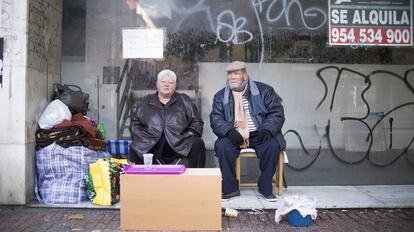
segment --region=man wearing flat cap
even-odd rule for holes
[[[218,138],[214,147],[216,155],[218,158],[222,176],[222,202],[240,196],[239,184],[235,174],[235,162],[242,148],[253,148],[256,152],[259,162],[259,166],[261,173],[258,183],[258,187],[259,195],[268,201],[276,201],[277,199],[273,193],[272,182],[272,178],[276,170],[276,166],[279,152],[285,149],[286,143],[281,131],[284,121],[284,111],[280,98],[272,87],[263,83],[254,81],[250,79],[246,70],[246,63],[239,61],[235,61],[226,66],[227,76],[226,87],[215,94],[212,107],[212,111],[210,115],[210,123],[214,133]]]
[[[206,151],[204,143],[201,137],[203,130],[203,122],[199,112],[189,96],[175,91],[177,78],[176,74],[170,70],[166,69],[159,72],[157,79],[157,91],[144,97],[144,98],[138,105],[132,117],[130,129],[133,141],[130,146],[129,160],[135,163],[143,164],[143,153],[154,153],[153,163],[158,164],[183,164],[187,167],[194,168],[203,168],[205,165],[205,156]]]

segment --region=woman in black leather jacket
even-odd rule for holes
[[[177,78],[174,72],[170,70],[163,70],[158,74],[157,89],[156,93],[145,96],[138,106],[131,120],[131,124],[130,129],[133,141],[130,146],[129,160],[136,163],[143,163],[142,158],[142,154],[147,153],[154,153],[154,163],[169,164],[181,163],[191,168],[205,167],[205,155],[206,151],[204,143],[201,138],[203,130],[203,122],[199,112],[188,95],[176,92],[176,82]]]

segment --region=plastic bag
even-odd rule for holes
[[[43,112],[40,117],[38,121],[39,127],[42,129],[50,129],[54,127],[56,125],[62,122],[66,119],[66,120],[71,121],[72,115],[69,109],[64,103],[57,99],[53,101],[49,103],[49,104]]]
[[[36,151],[36,169],[37,171],[35,189],[35,196],[40,202],[48,204],[76,204],[88,200],[85,189],[85,186],[83,178],[88,169],[89,164],[94,162],[100,158],[110,157],[110,154],[106,152],[97,152],[81,146],[74,146],[67,148],[62,147],[55,143],[52,143],[51,145]]]
[[[93,163],[89,165],[88,171],[85,175],[85,180],[86,192],[89,199],[93,201],[94,204],[103,205],[110,205],[114,204],[119,201],[120,197],[119,178],[120,172],[127,162],[127,159],[116,159],[112,158],[110,159],[100,159]]]
[[[89,94],[83,92],[79,86],[73,85],[62,85],[58,83],[54,83],[53,86],[54,88],[53,99],[58,99],[60,100],[69,107],[70,111],[74,114],[79,113],[83,113],[81,114],[86,115],[89,103]]]
[[[317,216],[316,203],[316,198],[307,196],[298,195],[294,195],[292,196],[288,196],[283,198],[282,202],[281,207],[276,210],[275,215],[275,222],[279,223],[281,221],[282,215],[287,215],[290,211],[295,210],[295,209],[299,211],[302,217],[305,217],[310,214],[312,219],[315,220]]]
[[[106,134],[106,130],[104,125],[102,122],[97,124],[97,129],[100,134],[100,137],[103,139],[105,139]]]

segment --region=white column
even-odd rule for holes
[[[3,8],[3,19],[0,25],[0,37],[4,37],[4,56],[3,87],[0,91],[0,204],[25,204],[31,201],[34,195],[35,165],[35,138],[34,134],[37,128],[37,120],[50,99],[51,93],[51,87],[53,83],[59,81],[60,75],[61,22],[62,6],[62,0],[22,0],[18,1],[0,0],[4,4],[0,4]]]

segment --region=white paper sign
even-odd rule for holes
[[[164,29],[123,29],[122,32],[122,57],[126,59],[127,58],[146,58],[159,59],[164,58]]]
[[[158,59],[163,58],[164,40],[164,29],[123,29],[122,33],[123,49],[123,58],[156,58]]]

